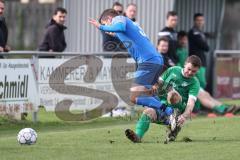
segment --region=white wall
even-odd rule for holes
[[[88,17],[96,18],[100,15],[102,11],[106,9],[111,8],[112,4],[117,0],[65,0],[64,5],[68,11],[67,23],[68,29],[66,32],[67,43],[68,47],[67,46],[67,51],[89,52],[98,52],[102,51],[101,41],[102,39],[100,32],[88,23]],[[155,44],[157,43],[157,32],[165,26],[166,13],[170,10],[172,10],[174,5],[174,0],[119,0],[119,2],[123,4],[125,8],[127,4],[132,2],[137,4],[138,8],[137,20],[140,25],[144,30],[149,37],[151,41]]]

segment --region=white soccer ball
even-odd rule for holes
[[[17,137],[17,141],[21,144],[29,144],[27,145],[35,144],[37,140],[37,135],[36,131],[31,128],[25,128],[21,130],[20,130]]]

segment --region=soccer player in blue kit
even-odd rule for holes
[[[138,25],[128,18],[120,15],[112,9],[106,9],[101,15],[99,21],[92,19],[89,20],[89,24],[90,23],[100,30],[107,32],[113,33],[123,42],[130,42],[131,45],[125,46],[128,50],[128,51],[131,56],[136,62],[138,67],[135,73],[135,77],[133,86],[130,89],[131,94],[130,99],[134,104],[145,106],[156,109],[161,109],[162,104],[158,98],[152,94],[146,94],[158,83],[158,79],[161,73],[163,65],[163,59],[154,46],[150,41],[142,29]]]

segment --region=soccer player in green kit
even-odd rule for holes
[[[201,61],[199,57],[193,55],[188,57],[185,63],[184,68],[177,66],[171,67],[164,72],[159,79],[159,97],[162,101],[167,100],[168,94],[167,90],[171,89],[177,91],[181,95],[182,99],[179,103],[175,104],[171,104],[174,109],[180,113],[176,116],[177,124],[174,130],[169,129],[167,135],[166,142],[170,141],[174,141],[182,126],[187,119],[191,117],[191,114],[195,104],[200,89],[200,85],[198,80],[196,79],[195,75],[199,69],[201,65]],[[126,135],[131,141],[136,143],[141,141],[144,135],[148,130],[149,126],[151,122],[158,123],[154,117],[159,117],[161,113],[155,109],[151,108],[145,110],[137,123],[135,132],[130,129],[127,129],[128,136]],[[166,91],[162,92],[163,88]]]

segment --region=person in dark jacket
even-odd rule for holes
[[[4,15],[4,11],[5,7],[4,1],[0,0],[0,52],[6,52],[10,51],[10,47],[7,45],[8,35],[8,29],[6,24],[5,17],[2,15]],[[0,58],[3,58],[3,56],[0,56]]]
[[[168,37],[169,41],[169,46],[168,55],[171,60],[176,64],[178,61],[177,54],[176,56],[177,42],[177,32],[175,30],[176,25],[177,27],[178,18],[177,13],[174,11],[169,11],[167,14],[167,18],[166,27],[163,28],[158,34],[158,39],[160,39],[162,37]]]
[[[65,39],[64,30],[67,28],[64,25],[67,12],[64,8],[59,7],[58,9],[57,7],[52,18],[46,27],[46,31],[42,42],[39,46],[39,51],[60,52],[64,51],[67,45]]]
[[[200,86],[203,88],[207,87],[206,86],[206,57],[205,52],[207,52],[209,51],[209,47],[207,43],[206,37],[203,31],[204,23],[204,15],[201,13],[197,13],[195,14],[194,15],[194,25],[189,31],[188,37],[189,41],[189,55],[196,55],[201,59],[202,63],[202,68],[201,66],[196,76],[200,82]]]

